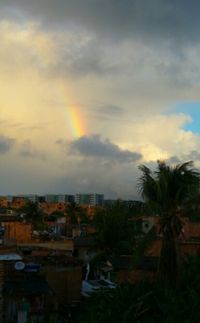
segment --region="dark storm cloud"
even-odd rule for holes
[[[4,154],[10,150],[13,146],[15,142],[15,140],[11,138],[7,137],[3,135],[0,135],[0,154]]]
[[[94,135],[90,136],[85,136],[81,137],[78,139],[71,142],[70,147],[73,152],[77,152],[82,155],[85,156],[98,158],[102,158],[108,161],[113,161],[121,163],[126,163],[138,161],[142,156],[139,153],[120,149],[117,145],[112,143],[109,139],[102,140],[100,136],[98,135]]]
[[[147,96],[149,92],[149,77],[145,74],[152,75],[153,80],[165,89],[177,87],[176,91],[190,87],[199,82],[199,60],[193,56],[198,56],[200,40],[199,32],[200,24],[199,14],[200,8],[200,3],[196,1],[166,0],[62,0],[55,1],[51,0],[32,1],[22,0],[8,0],[0,3],[0,17],[10,19],[16,17],[17,21],[40,21],[45,31],[58,31],[71,34],[71,43],[59,41],[59,35],[55,33],[51,40],[58,46],[54,61],[46,65],[41,64],[33,57],[27,61],[28,66],[32,63],[49,77],[59,76],[82,77],[90,75],[101,77],[119,77],[126,82],[123,76],[135,79],[135,85],[127,80],[126,89],[130,88],[131,93],[141,91],[140,84],[143,92],[145,91],[145,84],[147,84]],[[20,45],[18,50],[17,65],[22,51],[28,50]],[[121,48],[115,40],[125,40],[129,42],[121,42]],[[124,43],[132,44],[131,48],[122,47]],[[195,53],[189,52],[193,47],[197,48]],[[10,65],[13,69],[13,54]],[[22,64],[25,64],[23,55]],[[8,59],[8,53],[4,56]]]
[[[190,1],[182,0],[155,0],[151,1],[147,0],[56,0],[36,0],[32,1],[22,0],[8,0],[1,3],[4,15],[10,13],[18,18],[19,16],[18,10],[24,11],[24,13],[41,20],[48,26],[55,24],[60,26],[70,23],[82,26],[96,33],[101,33],[105,36],[111,36],[117,39],[141,35],[147,39],[155,37],[161,39],[176,39],[177,45],[184,40],[199,40],[199,32],[200,22],[199,18],[200,4],[197,0]]]
[[[84,44],[79,44],[78,49],[73,47],[72,51],[64,51],[59,54],[59,58],[57,64],[54,65],[55,74],[59,73],[65,75],[67,71],[69,73],[74,76],[78,76],[90,74],[96,74],[99,76],[103,76],[114,72],[119,68],[112,62],[107,62],[105,58],[105,54],[103,50],[96,40],[92,39],[92,40],[88,41]]]

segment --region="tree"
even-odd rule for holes
[[[71,203],[67,206],[66,211],[67,216],[70,220],[71,224],[77,224],[86,223],[88,222],[88,218],[86,213],[86,209],[78,205],[74,202],[72,203]]]
[[[43,213],[41,209],[40,210],[39,205],[37,202],[27,201],[24,207],[23,207],[21,211],[25,213],[25,220],[32,223],[35,230],[44,228],[43,217]]]
[[[93,219],[93,223],[96,228],[97,232],[97,238],[98,244],[103,249],[115,254],[132,254],[133,250],[134,235],[135,231],[134,223],[130,221],[130,215],[132,215],[131,210],[126,204],[119,200],[113,205],[104,209],[98,210],[96,212]]]
[[[142,175],[139,180],[139,188],[143,198],[149,206],[160,218],[160,232],[163,238],[159,264],[159,274],[160,278],[163,282],[176,284],[177,282],[180,266],[180,256],[178,239],[182,231],[183,224],[182,220],[182,216],[185,215],[185,205],[188,205],[189,201],[199,192],[200,173],[193,169],[193,162],[190,161],[182,164],[179,164],[174,167],[169,166],[164,162],[158,160],[158,166],[156,171],[152,171],[147,167],[143,165],[138,167],[142,171]]]

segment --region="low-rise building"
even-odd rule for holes
[[[4,244],[12,244],[16,245],[17,243],[24,242],[30,242],[32,239],[32,224],[28,223],[25,223],[17,221],[4,221],[6,222],[2,222],[2,225],[5,230],[4,237]]]
[[[79,303],[81,299],[81,294],[82,272],[80,263],[65,252],[69,248],[68,244],[55,242],[35,244],[33,242],[26,244],[20,244],[12,250],[7,247],[0,248],[0,322],[10,321],[15,322],[22,322],[21,317],[27,317],[30,322],[45,322],[51,319],[57,321],[67,318],[68,314],[66,309],[63,314],[62,309],[70,307],[70,305]]]

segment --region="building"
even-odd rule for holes
[[[96,194],[76,194],[75,197],[75,202],[80,205],[93,206],[102,206],[104,203],[104,195],[102,194],[98,194],[94,193]]]
[[[45,202],[48,203],[58,203],[58,198],[59,200],[58,195],[52,194],[48,194],[46,195],[45,196]],[[64,196],[60,196],[61,201],[63,198],[62,197]]]
[[[74,202],[74,197],[73,195],[57,194],[48,194],[46,195],[45,196],[45,202],[50,203],[70,203]]]
[[[3,207],[8,207],[9,205],[9,204],[8,200],[6,196],[0,196],[0,205],[1,209]]]
[[[26,204],[26,199],[24,197],[20,196],[14,196],[12,199],[11,208],[15,209],[19,209],[23,208]]]
[[[14,244],[26,242],[30,242],[32,239],[32,224],[15,221],[2,221],[2,227],[3,227],[5,231],[4,238],[4,243],[7,244]]]
[[[45,203],[45,196],[38,196],[38,202],[41,203]]]
[[[29,201],[35,203],[39,202],[38,201],[38,196],[34,194],[30,194],[28,195],[24,195],[24,198]]]
[[[0,322],[25,322],[22,318],[27,317],[26,322],[54,322],[66,322],[72,306],[76,306],[81,300],[81,292],[82,272],[80,264],[71,257],[67,256],[65,250],[61,250],[48,248],[35,246],[32,243],[30,247],[22,246],[11,250],[7,249],[0,251]]]
[[[115,205],[117,201],[116,199],[108,199],[104,200],[104,206],[107,207],[111,207]]]
[[[55,203],[46,202],[42,203],[39,203],[39,207],[41,208],[43,212],[50,215],[51,214],[55,212],[60,212],[64,213],[66,209],[66,204],[64,203]]]
[[[73,195],[65,195],[65,202],[68,203],[74,203],[75,201],[75,196]]]

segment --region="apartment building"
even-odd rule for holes
[[[91,206],[102,206],[104,203],[104,195],[102,194],[98,194],[94,193],[92,194],[76,194],[75,197],[75,202],[80,205]]]
[[[45,196],[45,202],[50,203],[70,203],[74,202],[74,197],[73,195],[57,194],[48,194],[46,195]]]

